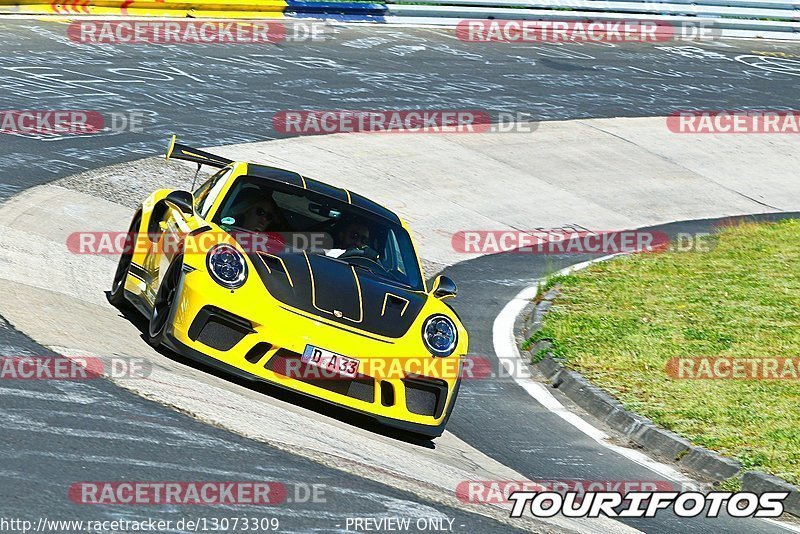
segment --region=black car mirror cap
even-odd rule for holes
[[[188,216],[194,214],[194,198],[191,192],[181,190],[177,190],[168,194],[164,201]]]
[[[457,287],[454,281],[448,277],[443,275],[440,275],[434,280],[431,294],[436,298],[440,299],[453,298],[457,296]]]

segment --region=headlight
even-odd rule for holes
[[[451,355],[455,349],[458,339],[457,328],[451,319],[443,315],[434,315],[427,319],[424,324],[422,334],[423,340],[427,348],[434,356],[443,357]]]
[[[215,282],[229,289],[235,289],[240,287],[245,283],[248,273],[247,266],[244,258],[233,246],[225,244],[221,244],[214,247],[208,252],[207,259],[207,264],[208,270]]]

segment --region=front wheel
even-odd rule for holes
[[[172,262],[168,268],[157,293],[151,314],[148,330],[148,342],[154,347],[160,346],[163,342],[166,334],[174,303],[178,294],[182,268],[182,256],[178,256]]]
[[[135,249],[137,235],[141,221],[141,214],[137,213],[132,222],[126,238],[123,250],[121,254],[108,297],[109,302],[116,307],[120,307],[126,305],[126,300],[124,295],[125,289],[125,284],[132,261],[133,253]]]

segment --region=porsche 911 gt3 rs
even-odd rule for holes
[[[116,306],[131,304],[149,319],[147,337],[153,346],[163,345],[183,355],[248,379],[265,381],[370,416],[385,425],[433,437],[441,435],[455,403],[468,344],[468,333],[446,300],[456,296],[456,286],[451,279],[440,275],[428,288],[408,226],[392,211],[355,193],[280,168],[231,160],[176,143],[174,137],[166,156],[220,169],[193,192],[163,189],[153,192],[135,213],[108,299]]]

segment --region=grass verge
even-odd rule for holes
[[[594,265],[578,273],[558,279],[562,291],[540,329],[528,343],[544,338],[553,340],[552,353],[617,398],[628,408],[700,445],[740,460],[746,469],[759,468],[795,484],[800,483],[800,380],[688,380],[671,378],[665,369],[670,358],[705,357],[752,358],[767,357],[800,358],[800,220],[775,223],[747,224],[722,229],[712,252],[639,254]]]

